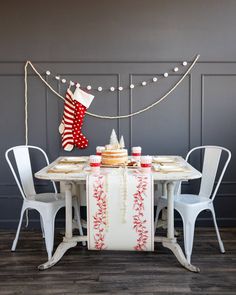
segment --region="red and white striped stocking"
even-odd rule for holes
[[[62,145],[63,149],[67,151],[71,151],[72,150],[74,146],[73,127],[75,116],[75,105],[72,92],[68,89],[66,93],[64,108],[63,118],[61,123],[59,127],[59,131],[62,135]]]

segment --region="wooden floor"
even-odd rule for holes
[[[200,229],[196,230],[192,262],[202,270],[199,274],[192,273],[182,268],[168,249],[164,248],[158,242],[155,253],[120,252],[112,251],[103,252],[89,251],[84,247],[80,245],[68,251],[61,261],[51,269],[44,271],[38,271],[36,266],[46,261],[46,254],[43,241],[40,232],[23,230],[20,236],[17,251],[13,253],[9,250],[15,232],[5,231],[0,231],[0,294],[86,294],[144,294],[148,295],[155,294],[219,294],[223,295],[236,294],[236,229],[221,230],[226,250],[226,254],[220,254],[214,231],[210,229]],[[58,245],[62,236],[57,232],[55,244]],[[182,246],[182,235],[179,239]]]

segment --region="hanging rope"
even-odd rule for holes
[[[189,73],[196,63],[200,56],[199,54],[198,54],[188,69],[185,73],[168,92],[152,104],[140,110],[126,115],[114,116],[100,115],[92,113],[86,111],[86,114],[97,118],[104,119],[122,119],[131,117],[142,113],[152,108],[157,105],[161,102],[177,88],[178,86],[185,78]],[[25,141],[27,145],[28,143],[28,91],[27,78],[28,72],[27,70],[29,64],[33,70],[38,76],[45,85],[56,95],[64,101],[64,97],[54,90],[48,82],[41,75],[30,61],[27,61],[25,65],[25,76],[24,74],[25,80],[24,78],[25,86]]]
[[[25,69],[24,74],[25,90],[25,144],[28,145],[28,94],[27,77],[27,72],[28,60],[26,64],[25,63],[24,71]]]

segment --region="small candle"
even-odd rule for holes
[[[105,148],[104,146],[97,146],[96,149],[96,155],[97,155],[101,156],[102,152],[103,150],[104,152]]]
[[[141,156],[141,167],[143,172],[149,172],[151,171],[152,161],[152,157],[150,156]]]
[[[93,171],[96,171],[100,169],[101,163],[101,156],[97,155],[91,155],[89,158],[89,160],[90,166]]]
[[[139,146],[135,147],[132,147],[132,150],[131,155],[133,160],[137,162],[138,161],[140,161],[141,153],[142,148]]]

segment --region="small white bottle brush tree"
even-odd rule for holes
[[[124,149],[125,148],[125,144],[123,134],[120,139],[120,140],[119,144],[121,149]]]
[[[121,146],[118,140],[115,130],[113,128],[110,138],[110,144],[113,148],[117,148],[117,149],[121,148]]]

